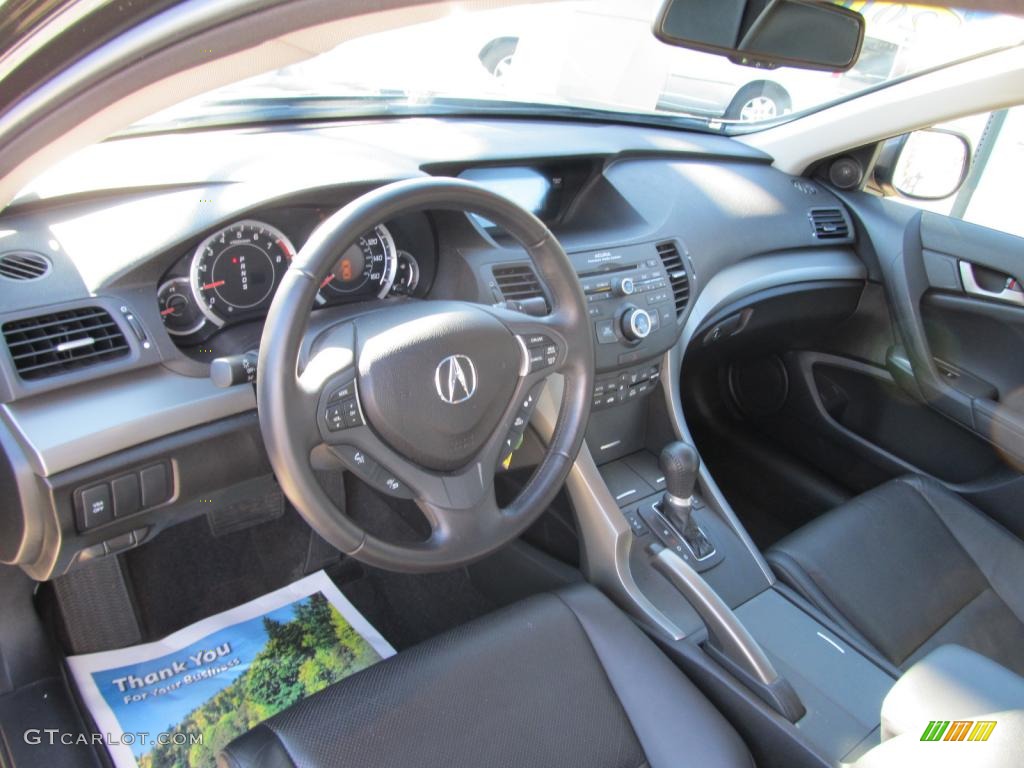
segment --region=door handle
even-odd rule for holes
[[[968,294],[988,299],[1011,303],[1024,306],[1024,291],[1017,280],[1011,276],[1004,276],[1005,280],[1004,287],[999,290],[986,289],[979,284],[975,272],[975,265],[962,259],[959,263],[959,268],[965,292]]]

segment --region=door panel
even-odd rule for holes
[[[967,498],[1018,535],[1024,537],[1024,507],[1018,502],[1024,485],[1024,294],[1013,295],[1024,272],[1024,239],[932,213],[915,211],[897,203],[860,192],[844,196],[858,227],[858,246],[872,257],[889,306],[893,332],[884,364],[834,345],[826,349],[829,359],[800,352],[800,368],[806,370],[808,401],[803,417],[843,450],[890,476],[909,470],[931,475]],[[841,481],[842,468],[833,461],[829,472]],[[982,295],[965,290],[964,274],[971,289],[979,282]],[[868,345],[885,343],[881,334]]]
[[[988,443],[909,397],[883,372],[871,372],[845,365],[819,361],[813,367],[814,383],[827,414],[841,426],[874,445],[906,462],[908,469],[915,468],[950,484],[965,484],[990,474],[1001,467],[999,457]],[[952,444],[958,447],[953,461],[948,446]]]
[[[995,390],[994,399],[1005,403],[1024,383],[1024,309],[957,295],[942,293],[929,293],[922,303],[922,316],[928,340],[935,358],[952,364],[989,385]]]

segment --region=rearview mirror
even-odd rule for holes
[[[859,56],[864,36],[864,19],[860,14],[831,3],[812,0],[667,0],[655,22],[654,34],[660,40],[670,45],[724,55],[737,64],[770,69],[780,66],[841,72],[853,67]]]

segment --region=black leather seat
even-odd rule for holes
[[[445,768],[452,766],[594,768],[637,768],[641,766],[752,766],[752,761],[741,739],[720,714],[632,622],[593,587],[583,585],[534,597],[401,653],[324,690],[263,723],[230,744],[220,755],[219,764],[236,768],[326,768],[335,766]]]
[[[866,641],[895,666],[905,669],[939,645],[953,643],[965,646],[1024,675],[1024,543],[936,481],[910,476],[889,482],[854,499],[791,534],[768,551],[767,558],[782,579],[856,637]]]

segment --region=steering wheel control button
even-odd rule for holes
[[[345,428],[345,424],[342,407],[339,405],[328,406],[325,412],[325,418],[327,422],[328,430],[332,432],[339,431]]]
[[[632,341],[639,341],[646,338],[653,331],[651,316],[646,310],[635,307],[629,307],[623,315],[622,320],[622,331],[626,338]]]
[[[413,498],[413,494],[407,485],[398,478],[395,474],[368,455],[364,450],[353,446],[344,445],[336,447],[335,451],[349,470],[353,472],[368,484],[378,490],[395,497],[407,499]]]
[[[346,400],[342,401],[341,405],[345,428],[350,428],[364,425],[358,404],[355,398],[351,398]]]
[[[324,412],[324,417],[329,431],[334,432],[365,425],[358,402],[354,395],[354,384],[350,383],[334,390],[328,398],[328,404]]]
[[[355,397],[355,385],[353,380],[339,386],[334,389],[330,394],[327,401],[329,405],[342,401],[346,399]]]
[[[539,382],[524,396],[519,409],[512,423],[511,432],[520,435],[524,433],[528,425],[544,382]]]
[[[378,465],[377,469],[372,478],[371,483],[381,491],[395,497],[406,499],[412,499],[413,495],[407,485],[400,480],[383,465]]]
[[[535,334],[521,337],[527,350],[529,363],[528,370],[531,373],[554,366],[558,358],[558,348],[554,341],[548,336],[541,334]]]
[[[101,483],[82,489],[79,493],[78,506],[78,531],[88,530],[109,522],[113,520],[113,506],[110,486],[106,483]]]
[[[378,468],[378,463],[362,449],[347,445],[341,445],[334,449],[346,467],[370,484]]]

